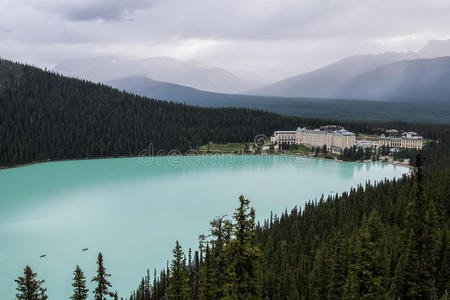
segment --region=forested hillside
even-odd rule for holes
[[[295,98],[275,96],[261,96],[217,93],[209,92],[165,82],[161,82],[142,77],[130,77],[106,82],[115,88],[146,97],[166,100],[204,107],[239,107],[265,110],[286,115],[316,118],[334,118],[342,120],[399,120],[411,122],[421,122],[450,123],[450,115],[446,112],[450,111],[450,103],[433,101],[421,102],[397,102],[337,99],[327,98]]]
[[[230,108],[202,108],[154,100],[125,93],[103,85],[65,77],[33,67],[0,59],[0,166],[8,166],[38,161],[113,156],[128,156],[137,155],[152,142],[155,151],[177,149],[183,152],[211,141],[218,143],[237,142],[250,142],[258,134],[271,135],[274,130],[290,130],[302,126],[315,127],[337,121],[284,116],[257,110]],[[448,127],[444,125],[410,124],[399,122],[338,122],[352,131],[374,133],[379,127],[414,130],[428,138],[436,139],[438,133]]]
[[[156,151],[176,149],[184,151],[209,142],[251,141],[256,133],[269,133],[278,128],[294,128],[299,124],[300,119],[245,109],[212,109],[200,108],[154,100],[125,93],[103,85],[67,78],[35,68],[2,60],[0,64],[0,111],[2,115],[0,121],[0,164],[4,166],[53,159],[67,159],[91,157],[136,155],[152,143]]]

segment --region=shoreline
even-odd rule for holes
[[[60,162],[69,161],[93,160],[98,159],[104,159],[125,158],[129,158],[138,157],[140,156],[136,156],[132,155],[133,156],[110,156],[90,157],[79,158],[67,159],[51,159],[36,161],[8,166],[0,166],[0,170],[12,169],[29,166],[42,163]]]
[[[178,156],[196,156],[219,155],[224,155],[228,156],[233,155],[239,155],[262,156],[268,155],[279,156],[298,156],[302,158],[321,160],[328,161],[344,163],[367,163],[380,162],[391,165],[405,167],[412,171],[414,170],[413,166],[396,161],[391,160],[389,161],[378,160],[376,161],[369,160],[361,161],[346,161],[339,159],[331,159],[327,158],[304,155],[293,153],[264,153],[260,154],[244,153],[199,153],[194,155],[187,153]],[[138,158],[142,156],[136,155],[123,155],[121,156],[112,156],[90,157],[81,158],[65,159],[50,159],[19,164],[14,165],[10,166],[0,166],[0,171],[4,170],[30,166],[37,164],[44,163],[72,161],[92,160],[101,159],[129,158]],[[162,157],[169,156],[167,153],[166,155],[162,155],[144,156],[147,157]]]
[[[339,159],[332,159],[320,157],[317,157],[305,155],[291,154],[280,153],[274,155],[292,155],[299,156],[303,158],[315,159],[320,160],[331,161],[335,162],[348,163],[368,163],[381,162],[381,163],[404,167],[409,169],[414,171],[414,167],[408,164],[404,164],[400,162],[392,160],[388,161],[381,160],[371,161],[373,160],[355,161],[346,161]]]

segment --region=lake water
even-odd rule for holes
[[[250,199],[259,220],[267,218],[272,210],[276,215],[324,194],[343,192],[364,183],[399,177],[408,172],[407,168],[379,163],[345,163],[284,156],[207,156],[201,157],[159,157],[147,160],[135,158],[103,159],[44,163],[0,171],[0,299],[14,299],[16,285],[13,280],[23,273],[24,267],[28,264],[46,283],[50,300],[68,299],[72,291],[71,283],[73,270],[76,264],[80,265],[89,281],[95,274],[97,253],[102,250],[107,271],[112,274],[111,280],[114,290],[118,290],[120,296],[129,296],[130,291],[137,287],[141,277],[149,267],[153,276],[153,268],[161,269],[170,257],[175,240],[179,240],[184,248],[196,247],[198,235],[206,232],[212,217],[232,212],[238,205],[238,198],[241,194]],[[40,254],[46,254],[46,258],[40,258]],[[81,248],[90,248],[82,253]],[[89,299],[93,299],[91,290]]]

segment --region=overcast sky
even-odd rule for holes
[[[198,60],[210,65],[222,67],[235,72],[244,71],[254,73],[273,79],[278,79],[313,69],[349,55],[396,51],[419,50],[428,40],[450,38],[450,0],[190,0],[0,0],[0,56],[51,68],[60,61],[71,58],[111,55],[127,58],[143,58],[157,56],[167,56],[184,60]]]

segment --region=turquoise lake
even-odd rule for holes
[[[171,251],[178,239],[186,252],[189,247],[196,248],[199,234],[206,233],[212,218],[226,213],[231,214],[238,203],[239,194],[249,198],[256,211],[257,219],[261,221],[268,217],[272,210],[277,215],[296,206],[302,206],[307,201],[332,193],[341,193],[366,182],[397,178],[408,172],[407,168],[379,163],[345,163],[285,156],[201,156],[197,157],[160,157],[144,160],[137,158],[121,158],[41,163],[24,167],[0,170],[0,299],[15,299],[15,281],[28,263],[41,279],[45,279],[50,300],[68,299],[72,292],[71,282],[75,265],[80,265],[89,281],[95,274],[97,253],[102,250],[107,271],[112,274],[111,280],[114,290],[124,297],[137,287],[140,279],[147,269],[162,268],[171,257]],[[46,254],[46,258],[40,258],[40,254]],[[89,299],[93,298],[91,290]]]

